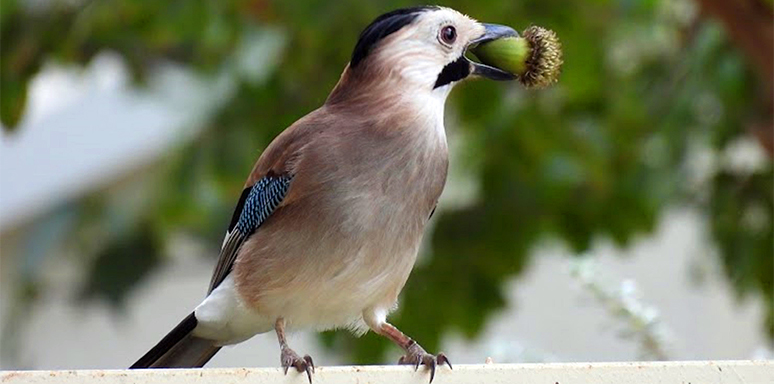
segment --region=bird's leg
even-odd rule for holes
[[[285,374],[287,374],[289,367],[294,366],[298,372],[306,372],[310,383],[311,384],[312,380],[311,374],[314,372],[314,365],[312,359],[309,355],[306,355],[302,358],[288,346],[285,334],[285,320],[282,318],[278,318],[275,323],[275,329],[281,349],[281,353],[280,357],[282,366],[284,369]]]
[[[435,356],[426,352],[417,342],[406,335],[394,326],[384,321],[376,330],[376,332],[386,337],[402,348],[407,353],[399,359],[398,364],[414,365],[415,370],[421,365],[427,365],[431,372],[430,381],[431,383],[433,380],[437,365],[447,364],[451,370],[452,366],[445,354],[441,353]]]

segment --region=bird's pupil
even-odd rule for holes
[[[453,43],[456,38],[456,30],[454,27],[448,26],[443,29],[442,34],[443,40],[447,43]]]

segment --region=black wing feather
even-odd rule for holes
[[[242,210],[247,199],[253,187],[246,187],[242,192],[234,211],[230,222],[228,228],[227,232],[231,232],[236,225],[240,217]]]

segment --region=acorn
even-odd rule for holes
[[[562,62],[561,44],[553,31],[537,26],[531,26],[523,31],[521,36],[498,39],[483,43],[475,47],[470,51],[484,64],[489,65],[516,75],[517,79],[527,88],[542,88],[557,82]]]

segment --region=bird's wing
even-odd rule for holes
[[[220,252],[219,258],[212,276],[208,292],[216,288],[226,277],[230,273],[239,250],[246,239],[255,232],[280,204],[286,195],[292,179],[292,174],[266,175],[253,185],[244,189],[233,215],[226,238]]]

